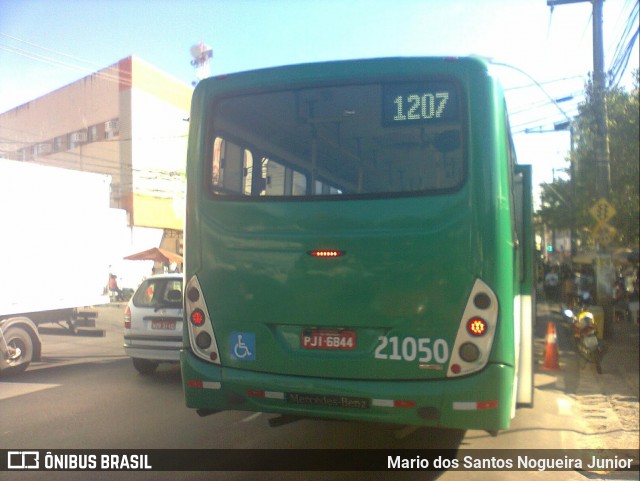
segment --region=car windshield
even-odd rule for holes
[[[133,298],[133,304],[137,307],[143,307],[156,308],[161,307],[182,308],[182,280],[178,278],[151,278],[144,281],[137,290]]]

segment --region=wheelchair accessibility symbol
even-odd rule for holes
[[[245,361],[254,360],[256,359],[255,350],[255,333],[245,332],[232,332],[230,336],[230,342],[231,350],[230,355],[233,360]]]

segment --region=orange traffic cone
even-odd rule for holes
[[[546,345],[544,358],[543,370],[555,371],[560,370],[558,358],[557,337],[555,325],[553,322],[549,322],[548,325],[546,337]]]

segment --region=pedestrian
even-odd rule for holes
[[[614,321],[619,322],[628,318],[628,310],[629,308],[627,294],[625,283],[623,277],[619,277],[614,284],[613,289],[613,303]]]
[[[552,266],[552,269],[545,275],[544,286],[545,293],[547,301],[557,301],[559,297],[560,280],[556,268]]]
[[[572,306],[576,295],[576,288],[575,275],[570,269],[565,274],[562,284],[562,295],[563,303],[567,306]]]
[[[113,274],[109,274],[109,280],[108,285],[110,293],[115,293],[115,300],[119,301],[123,301],[124,299],[123,292],[119,287],[117,283],[117,276]]]

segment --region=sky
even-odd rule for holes
[[[535,185],[563,176],[570,144],[568,132],[544,132],[577,113],[577,104],[584,99],[584,84],[593,68],[591,1],[548,8],[545,0],[61,0],[0,0],[0,114],[68,84],[133,54],[189,85],[197,79],[189,49],[201,41],[212,48],[211,75],[282,65],[329,60],[403,56],[455,56],[478,55],[512,67],[494,67],[505,88],[519,164],[533,164]],[[606,0],[604,4],[604,38],[605,70],[609,69],[629,18],[638,0]],[[638,67],[638,45],[636,41],[621,87],[632,89],[631,72]],[[638,29],[636,15],[632,30]]]

